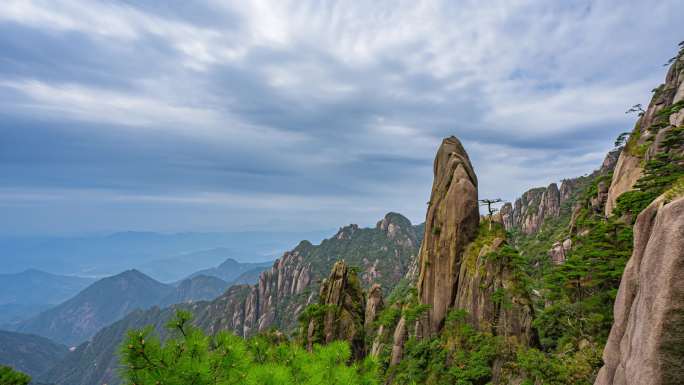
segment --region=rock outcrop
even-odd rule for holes
[[[406,319],[402,317],[399,321],[396,327],[392,338],[393,342],[391,353],[390,362],[390,366],[397,365],[401,360],[403,356],[404,345],[408,337],[408,332],[406,324]]]
[[[505,244],[505,233],[494,228],[494,234],[487,234],[486,238],[492,239],[484,242],[473,242],[469,247],[464,257],[459,276],[457,293],[454,308],[465,310],[468,314],[467,321],[479,330],[506,337],[510,340],[514,337],[518,342],[528,345],[536,338],[532,328],[533,313],[530,299],[517,294],[523,290],[517,290],[510,265],[510,261],[504,253],[500,253]]]
[[[429,305],[427,319],[421,322],[422,335],[432,335],[441,329],[448,309],[453,306],[458,286],[458,278],[463,255],[468,244],[477,234],[479,221],[477,179],[468,156],[461,143],[455,136],[444,139],[437,153],[434,164],[434,180],[425,225],[425,234],[419,257],[420,273],[417,286],[421,303]]]
[[[373,323],[376,321],[377,317],[384,307],[384,303],[382,290],[380,285],[374,284],[368,292],[365,311],[364,322],[364,327],[367,335],[371,335],[373,332]]]
[[[532,329],[533,312],[530,299],[521,297],[513,276],[510,255],[503,252],[506,234],[500,219],[481,225],[478,211],[477,180],[467,155],[458,139],[452,137],[444,140],[437,153],[434,170],[434,181],[425,224],[425,234],[419,257],[420,272],[417,283],[419,304],[428,305],[427,314],[418,318],[415,326],[404,317],[400,318],[393,332],[390,365],[396,365],[401,361],[404,351],[404,344],[410,335],[422,338],[433,336],[441,331],[448,311],[455,308],[465,310],[468,314],[467,321],[477,329],[516,340],[524,344],[530,344],[536,337]],[[539,202],[547,212],[555,213],[559,212],[560,190],[554,185],[547,190],[540,191]]]
[[[566,260],[567,252],[571,249],[572,245],[572,241],[569,237],[561,242],[555,242],[552,246],[548,253],[550,259],[553,264],[558,265],[562,264]]]
[[[571,209],[568,202],[583,188],[586,177],[577,177],[579,178],[563,179],[559,189],[556,183],[552,183],[546,188],[542,187],[534,188],[527,191],[512,204],[508,202],[501,207],[499,214],[501,221],[507,231],[517,230],[527,235],[534,234],[540,231],[546,221],[551,218],[556,218]],[[604,159],[600,168],[589,175],[589,179],[601,175],[606,175],[614,170],[621,150],[617,149],[609,152]],[[607,198],[608,187],[605,183],[599,187],[601,191],[593,203],[596,207],[603,207]]]
[[[665,83],[654,90],[654,94],[646,110],[640,116],[618,160],[607,196],[605,207],[605,215],[610,216],[616,206],[618,197],[624,193],[633,189],[636,183],[643,173],[643,164],[654,156],[658,151],[663,139],[670,129],[684,124],[684,109],[663,116],[662,112],[670,108],[675,104],[684,100],[684,56],[680,54],[679,58],[673,62],[666,76]]]
[[[571,194],[573,190],[570,182],[563,181],[560,191],[556,183],[551,183],[547,188],[536,188],[526,191],[521,197],[516,200],[514,206],[510,203],[505,203],[500,210],[501,217],[506,230],[512,230],[517,228],[525,234],[533,234],[540,230],[546,218],[558,217],[560,214],[562,199],[567,199]]]
[[[314,343],[328,343],[338,340],[349,342],[354,356],[357,360],[365,355],[364,338],[365,298],[356,273],[350,269],[344,261],[338,261],[334,266],[330,275],[321,285],[319,304],[325,310],[322,319],[312,318],[309,322],[307,333],[307,344],[310,348]],[[322,341],[315,341],[313,336],[322,336]]]
[[[229,330],[246,337],[273,327],[283,330],[291,330],[297,326],[297,318],[306,306],[315,302],[320,280],[326,277],[338,259],[344,259],[359,268],[361,286],[370,287],[376,282],[390,289],[406,275],[410,266],[415,264],[421,239],[412,223],[401,214],[389,212],[372,228],[361,228],[357,225],[343,226],[332,238],[324,240],[320,245],[314,245],[307,241],[303,241],[291,251],[286,252],[268,270],[261,272],[257,284],[252,286],[241,285],[239,289],[230,290],[209,305],[217,307],[217,311],[212,313],[209,331]],[[219,317],[218,307],[230,313],[230,317]]]
[[[604,365],[594,385],[623,385],[632,384],[671,385],[680,384],[684,376],[684,196],[668,203],[664,197],[660,197],[638,216],[634,228],[634,251],[624,271],[614,307],[614,323],[603,355]]]

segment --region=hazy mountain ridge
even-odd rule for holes
[[[69,300],[30,319],[22,322],[17,326],[17,331],[41,335],[68,345],[77,345],[90,337],[103,327],[125,316],[134,309],[141,308],[147,308],[157,304],[163,298],[171,294],[176,289],[172,286],[161,283],[136,270],[129,270],[120,274],[100,280],[91,285]]]
[[[68,350],[66,346],[58,344],[46,338],[34,335],[4,331],[0,331],[0,365],[6,365],[33,376],[39,376],[52,367],[67,354]]]
[[[95,279],[83,277],[59,275],[49,273],[35,269],[29,269],[19,273],[9,274],[0,274],[0,304],[24,304],[41,305],[58,304],[71,297],[95,281]]]
[[[3,251],[4,263],[3,270],[9,272],[18,272],[34,268],[61,274],[97,277],[105,277],[130,268],[142,266],[161,260],[173,259],[187,254],[200,253],[212,249],[223,249],[224,253],[200,268],[208,267],[219,263],[230,257],[242,260],[267,260],[276,257],[274,250],[284,250],[302,239],[322,239],[326,232],[321,231],[282,232],[272,231],[252,231],[221,233],[187,233],[165,234],[161,233],[128,231],[110,234],[74,237],[0,237],[0,247]],[[198,268],[191,268],[176,278],[180,279]]]
[[[239,262],[232,258],[228,258],[219,265],[215,267],[199,270],[187,277],[192,278],[200,275],[216,277],[229,283],[251,284],[256,282],[256,279],[252,280],[249,277],[253,276],[255,272],[259,272],[256,275],[270,267],[274,263],[271,261],[267,262],[247,263]],[[241,278],[245,273],[247,275]]]

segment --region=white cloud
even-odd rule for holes
[[[121,204],[168,203],[255,207],[263,198],[291,208],[306,207],[307,197],[268,195],[262,192],[310,185],[311,206],[323,211],[362,206],[375,213],[383,207],[412,213],[424,211],[422,197],[429,188],[429,164],[443,135],[461,135],[476,164],[483,194],[512,198],[527,188],[582,174],[599,165],[602,155],[612,143],[597,143],[631,128],[634,117],[623,114],[627,106],[648,101],[650,89],[663,79],[663,63],[684,34],[677,1],[647,2],[607,0],[560,2],[524,0],[497,0],[492,2],[432,0],[371,1],[213,1],[190,8],[202,8],[207,20],[164,5],[161,11],[152,3],[73,0],[6,0],[0,7],[0,24],[41,31],[30,36],[47,45],[73,33],[90,44],[85,59],[102,52],[115,63],[79,59],[79,47],[69,45],[64,56],[41,57],[26,48],[33,42],[14,44],[19,52],[6,52],[0,74],[0,113],[25,119],[87,122],[95,135],[102,126],[131,135],[141,132],[181,137],[207,150],[182,154],[194,163],[216,168],[222,161],[230,168],[254,164],[275,166],[292,180],[265,179],[253,184],[254,198],[211,192],[180,195],[184,181],[167,176],[169,196],[143,192],[119,197]],[[316,189],[341,191],[330,202]],[[216,191],[199,185],[192,191]],[[95,61],[103,68],[88,68]]]

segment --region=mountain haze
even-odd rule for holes
[[[69,300],[30,319],[20,323],[17,328],[18,332],[37,334],[71,346],[77,345],[91,337],[101,328],[122,318],[134,309],[151,307],[175,291],[173,286],[160,283],[136,270],[129,270],[115,276],[102,279],[94,283]]]
[[[40,375],[52,367],[67,354],[68,350],[66,346],[55,343],[46,338],[34,335],[10,332],[4,331],[0,331],[0,365],[5,365],[35,377]]]

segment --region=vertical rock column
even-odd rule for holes
[[[443,140],[434,162],[434,180],[426,219],[424,240],[422,244],[419,259],[420,273],[417,285],[421,302],[430,306],[426,320],[421,321],[420,328],[423,335],[433,335],[441,329],[448,309],[453,305],[457,292],[459,272],[463,254],[468,244],[477,234],[479,222],[477,179],[468,156],[461,143],[457,138],[452,136]]]
[[[366,308],[365,299],[357,274],[348,267],[344,261],[337,261],[334,266],[329,277],[321,283],[319,304],[327,308],[322,320],[322,324],[317,324],[316,320],[311,320],[308,329],[308,347],[313,344],[312,336],[321,333],[315,333],[322,328],[323,342],[327,344],[333,341],[340,340],[350,342],[354,359],[360,359],[365,355],[364,338],[364,321]]]

